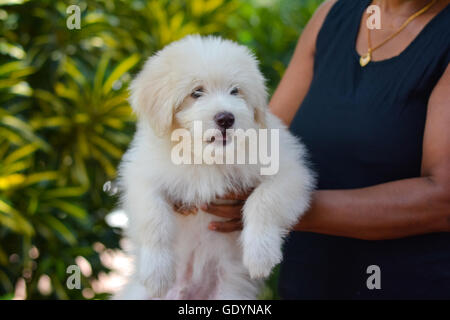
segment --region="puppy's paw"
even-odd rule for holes
[[[173,263],[171,257],[163,254],[154,255],[147,254],[141,254],[140,259],[138,272],[137,272],[139,280],[146,288],[149,298],[162,298],[167,292],[175,279]]]
[[[273,268],[282,261],[281,242],[281,237],[278,233],[272,234],[250,234],[245,231],[242,233],[243,255],[243,265],[247,268],[252,279],[265,278],[269,276]]]

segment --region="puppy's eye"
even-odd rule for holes
[[[230,92],[231,95],[238,95],[239,93],[239,89],[236,87],[234,87]]]
[[[198,88],[196,89],[191,93],[191,97],[195,99],[196,99],[202,96],[204,92],[204,89],[202,88]]]

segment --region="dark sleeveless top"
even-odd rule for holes
[[[311,165],[318,175],[318,189],[342,189],[361,188],[391,181],[421,176],[422,145],[428,100],[432,91],[450,62],[450,5],[429,22],[411,44],[398,56],[378,62],[371,62],[363,69],[359,64],[359,57],[355,48],[361,16],[371,1],[339,0],[330,10],[318,35],[314,67],[314,75],[310,88],[291,125],[291,131],[302,139],[309,151]],[[280,296],[285,299],[332,299],[450,298],[450,233],[436,233],[393,240],[369,241],[305,232],[292,232],[284,248],[284,259],[280,269],[279,288]],[[366,282],[373,272],[367,273],[367,268],[373,264],[380,268],[381,289],[368,290]]]

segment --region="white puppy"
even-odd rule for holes
[[[129,217],[128,235],[135,251],[135,269],[127,284],[116,297],[120,299],[253,299],[257,297],[262,278],[267,277],[282,257],[281,251],[283,238],[307,208],[313,186],[313,177],[304,164],[304,149],[279,120],[268,111],[266,88],[256,60],[247,48],[230,41],[214,37],[189,36],[169,45],[149,59],[131,86],[131,104],[138,117],[137,131],[130,148],[125,154],[119,170],[123,206]],[[185,129],[194,136],[191,144],[202,143],[202,148],[191,151],[197,159],[208,148],[219,155],[224,150],[250,151],[248,145],[233,143],[233,129],[279,129],[279,150],[275,150],[278,162],[276,174],[261,175],[262,161],[251,164],[176,164],[173,158],[173,149],[176,144],[171,137],[175,129]],[[243,231],[221,234],[208,229],[209,222],[221,219],[200,210],[197,214],[185,216],[174,212],[173,203],[181,203],[186,206],[196,206],[213,202],[230,192],[238,193],[254,189],[243,207]],[[196,121],[202,124],[205,135],[195,138],[194,129]],[[271,141],[272,146],[278,146],[277,141]]]

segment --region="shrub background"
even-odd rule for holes
[[[120,230],[106,225],[105,217],[115,206],[117,199],[102,190],[106,181],[114,180],[118,163],[134,132],[134,119],[127,101],[127,85],[147,57],[170,42],[192,33],[213,34],[232,39],[250,47],[261,61],[261,69],[268,80],[267,84],[271,94],[279,81],[289,61],[299,35],[320,1],[316,0],[262,0],[258,1],[228,0],[128,0],[69,1],[59,0],[0,0],[0,291],[0,298],[11,299],[18,281],[26,284],[26,298],[31,299],[86,299],[81,290],[69,290],[66,286],[66,268],[75,263],[76,257],[84,257],[92,266],[92,275],[82,278],[82,289],[92,290],[91,282],[109,271],[100,261],[99,254],[102,250],[119,248]],[[70,30],[66,27],[67,9],[72,3],[81,7],[81,30]],[[276,298],[277,272],[269,280],[261,298]],[[42,277],[51,281],[51,291],[45,292],[39,291],[38,283]],[[103,299],[108,297],[108,293],[96,292],[88,298]]]

